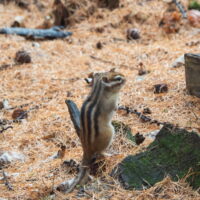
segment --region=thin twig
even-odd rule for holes
[[[3,178],[5,186],[9,189],[7,190],[12,190],[13,191],[14,190],[10,183],[9,184],[8,179],[4,171],[5,170],[2,170]]]
[[[18,108],[23,109],[21,108],[26,107],[32,104],[33,104],[33,102],[29,102],[31,103],[22,104],[18,106],[10,107],[5,110],[12,110]]]
[[[11,128],[13,128],[13,126],[9,126],[5,128],[3,127],[0,131],[0,133],[2,133],[8,129]]]
[[[76,77],[72,78],[65,79],[57,78],[51,78],[52,81],[69,81],[73,82],[79,80],[80,78],[79,77]]]
[[[69,79],[65,79],[57,78],[51,78],[52,81],[69,81]]]
[[[168,123],[164,122],[161,122],[157,120],[154,120],[149,117],[144,115],[140,112],[139,113],[136,109],[132,109],[126,106],[120,106],[119,105],[118,110],[125,110],[127,113],[136,114],[139,118],[140,119],[144,122],[150,122],[152,124],[154,123],[155,124],[159,126],[160,125],[164,125]]]

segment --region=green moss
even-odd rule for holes
[[[128,139],[134,143],[135,143],[135,138],[132,133],[131,128],[127,125],[126,125],[123,123],[119,121],[112,121],[112,126],[113,124],[116,133],[122,132],[123,135]]]
[[[195,133],[190,133],[185,130],[176,128],[169,126],[164,126],[157,136],[154,142],[150,144],[146,151],[136,155],[131,155],[125,158],[118,166],[120,174],[119,178],[125,187],[131,189],[129,188],[142,189],[145,185],[145,187],[149,187],[162,180],[165,176],[169,175],[175,181],[186,176],[191,168],[194,173],[186,180],[195,188],[200,187],[200,164],[199,166],[200,158],[200,137]]]
[[[200,10],[200,4],[197,0],[193,0],[189,2],[188,9],[193,9]]]

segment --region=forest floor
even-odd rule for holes
[[[20,65],[14,65],[10,68],[0,71],[1,82],[0,87],[0,101],[7,99],[11,107],[29,104],[22,109],[29,110],[28,118],[19,123],[12,124],[13,128],[5,131],[0,135],[0,152],[13,151],[21,153],[25,156],[24,162],[11,163],[4,171],[8,174],[8,180],[14,190],[10,192],[1,179],[0,184],[0,198],[12,200],[21,200],[50,199],[49,195],[54,187],[62,182],[75,176],[75,173],[68,174],[62,164],[64,160],[74,159],[78,164],[81,160],[82,149],[72,123],[65,102],[66,98],[73,100],[80,108],[90,89],[84,79],[90,72],[107,71],[114,67],[126,76],[127,81],[120,95],[120,105],[126,105],[141,112],[148,107],[152,111],[151,118],[164,122],[169,122],[196,132],[200,131],[200,99],[187,94],[186,90],[184,66],[173,68],[172,64],[177,58],[185,53],[199,53],[200,49],[199,44],[194,43],[200,39],[200,32],[186,22],[182,23],[178,33],[167,34],[159,27],[159,23],[167,7],[166,1],[153,0],[149,1],[145,0],[139,1],[123,0],[123,7],[114,10],[100,9],[93,15],[87,19],[69,28],[73,33],[71,37],[63,39],[40,41],[31,41],[15,35],[0,35],[0,64],[13,64],[16,52],[22,49],[29,52],[32,59],[31,63]],[[86,193],[77,194],[77,190],[70,194],[65,195],[57,191],[54,199],[127,199],[144,200],[179,199],[196,200],[200,199],[200,194],[187,185],[183,179],[176,182],[171,181],[169,177],[149,189],[141,191],[128,191],[122,188],[118,182],[108,175],[116,164],[128,155],[138,153],[144,150],[152,141],[148,138],[140,145],[131,145],[124,137],[119,140],[115,140],[108,151],[117,153],[113,156],[106,158],[105,167],[101,175],[94,178],[85,189]],[[52,0],[42,0],[45,8],[41,13],[34,4],[30,5],[30,10],[21,9],[12,3],[5,5],[0,4],[0,27],[9,27],[17,16],[24,16],[26,27],[33,28],[41,24],[52,8]],[[143,123],[134,115],[117,112],[114,118],[130,126],[134,135],[138,132],[144,135],[161,127],[154,124]],[[125,16],[133,12],[136,13],[141,11],[148,17],[144,22],[134,20],[132,24],[128,22]],[[126,35],[127,28],[139,28],[141,39],[127,42]],[[168,84],[168,92],[160,94],[153,93],[153,85],[161,83]],[[66,152],[63,159],[47,160],[58,151],[63,143],[66,147]],[[1,109],[0,114],[0,119],[12,120],[12,110]],[[141,76],[137,75],[140,64],[151,73]],[[104,45],[102,49],[95,48],[98,41]],[[184,5],[187,5],[187,1],[183,0]],[[30,110],[35,106],[39,108]]]

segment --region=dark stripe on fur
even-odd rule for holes
[[[87,119],[88,135],[88,142],[90,145],[92,130],[92,121],[91,117],[93,116],[91,116],[94,109],[94,107],[96,104],[98,100],[100,91],[101,91],[101,84],[100,80],[97,80],[97,85],[94,92],[92,102],[89,107],[87,113]]]
[[[99,133],[98,119],[98,118],[100,114],[100,106],[98,103],[97,108],[94,115],[95,128],[94,126],[95,132],[95,138],[98,137]]]
[[[83,104],[81,110],[81,125],[82,131],[81,129],[81,134],[85,134],[85,129],[86,131],[85,124],[85,118],[84,120],[85,116],[84,118],[85,108],[86,106],[89,101],[89,99],[87,99]],[[81,140],[84,138],[83,135],[80,135]]]
[[[92,102],[92,100],[94,97],[95,92],[97,89],[98,80],[96,80],[96,82],[95,80],[91,91],[90,94],[85,101],[82,106],[81,111],[81,124],[82,128],[81,133],[81,140],[84,140],[82,143],[82,145],[87,145],[87,142],[85,140],[87,137],[85,136],[89,133],[85,132],[87,131],[87,127],[85,127],[86,123],[88,126],[87,116],[85,119],[85,112],[87,112],[86,108],[88,104]]]

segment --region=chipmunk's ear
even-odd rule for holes
[[[115,72],[115,68],[113,68],[108,72]]]
[[[93,80],[94,76],[94,72],[92,72],[88,74],[88,78],[92,78]]]

